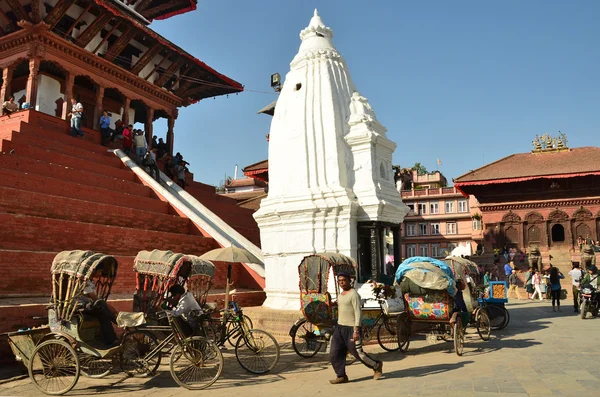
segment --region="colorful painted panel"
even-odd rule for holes
[[[307,320],[308,321],[313,324],[327,324],[333,321],[330,308],[330,303],[329,294],[313,293],[307,293],[301,295],[302,312]]]
[[[361,323],[363,326],[372,327],[375,323],[375,322],[381,311],[380,309],[369,309],[363,308],[362,311],[362,316]]]
[[[418,295],[410,296],[410,294],[406,293],[405,298],[410,316],[415,319],[432,320],[448,320],[452,309],[447,294],[441,293],[431,293],[424,295]]]

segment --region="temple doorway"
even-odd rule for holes
[[[563,225],[559,224],[556,224],[552,226],[551,232],[552,242],[555,243],[563,243],[565,240],[565,231]]]

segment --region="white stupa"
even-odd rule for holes
[[[386,138],[386,129],[380,124],[367,100],[358,93],[353,83],[344,60],[332,43],[333,31],[323,23],[316,9],[309,26],[299,34],[302,41],[298,53],[293,59],[278,101],[270,131],[269,154],[269,193],[254,216],[260,229],[262,250],[264,256],[267,300],[264,305],[272,308],[297,310],[299,306],[299,294],[297,266],[304,256],[315,253],[336,252],[357,258],[357,226],[359,222],[382,222],[399,225],[408,211],[395,187],[392,169],[392,154],[397,145]]]

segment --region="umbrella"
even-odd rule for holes
[[[262,261],[246,249],[230,246],[230,247],[215,249],[207,252],[199,257],[202,259],[212,261],[228,262],[228,265],[224,307],[225,305],[225,310],[222,321],[225,326],[227,319],[227,310],[229,305],[230,283],[232,267],[231,263],[236,263],[240,262],[245,263],[249,263],[262,264]],[[222,337],[227,333],[223,332],[221,333]]]
[[[212,250],[200,256],[201,259],[212,261],[216,261],[234,263],[240,262],[247,263],[262,264],[262,261],[246,249],[231,246],[226,248],[220,248]]]

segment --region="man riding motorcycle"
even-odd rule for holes
[[[600,308],[598,285],[598,269],[594,264],[588,267],[588,272],[581,281],[580,298],[580,306],[581,318],[585,319],[587,312],[591,312],[593,316],[597,316]]]

